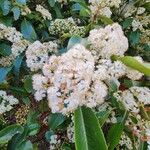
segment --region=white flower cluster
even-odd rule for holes
[[[11,48],[12,54],[11,53],[10,58],[14,58],[16,57],[24,51],[25,51],[25,50],[30,43],[27,40],[23,39],[23,35],[19,32],[15,29],[17,28],[12,27],[8,27],[2,24],[0,24],[0,39],[5,39],[11,42],[12,44]],[[2,62],[1,60],[1,65],[3,65],[4,62],[3,61],[5,61],[5,60],[8,60],[8,58],[6,59],[3,57],[2,58],[3,60]]]
[[[57,44],[51,41],[43,43],[43,45],[40,41],[36,41],[30,45],[29,46],[26,51],[26,59],[27,57],[26,61],[27,65],[31,70],[32,71],[36,71],[42,68],[44,63],[47,61],[49,54],[50,52],[50,54],[55,53],[57,52],[58,46]]]
[[[50,34],[55,35],[62,35],[66,33],[72,35],[70,36],[74,35],[78,35],[81,36],[85,35],[85,32],[86,30],[84,26],[77,26],[77,25],[73,19],[74,18],[69,17],[71,18],[63,19],[56,19],[53,21],[51,23],[49,27],[49,30]]]
[[[90,31],[90,35],[89,35],[88,39],[91,44],[92,53],[96,56],[99,57],[101,56],[103,58],[109,58],[113,55],[116,55],[123,56],[123,54],[127,51],[128,47],[128,41],[126,37],[125,37],[121,27],[118,23],[114,23],[114,24],[106,26],[105,28],[94,29]]]
[[[3,24],[0,24],[0,39],[6,39],[13,43],[15,43],[19,42],[22,38],[22,34],[15,29],[17,28],[12,27],[8,27]]]
[[[150,15],[144,14],[143,13],[142,17],[138,15],[136,16],[135,17],[133,21],[132,22],[132,27],[133,31],[135,31],[139,29],[139,30],[143,32],[147,29],[149,29],[150,19]]]
[[[25,16],[31,13],[31,11],[29,7],[25,6],[21,8],[21,15]]]
[[[84,46],[77,44],[71,49],[66,53],[61,56],[58,57],[54,56],[50,57],[48,63],[43,66],[43,73],[45,78],[41,75],[42,80],[37,83],[39,79],[39,77],[35,77],[38,75],[33,75],[33,87],[36,87],[36,91],[38,92],[43,90],[41,98],[39,95],[38,100],[43,97],[46,96],[46,90],[40,87],[47,87],[47,96],[49,103],[49,105],[53,113],[58,112],[65,114],[69,113],[75,110],[78,106],[85,105],[89,107],[94,107],[99,104],[103,103],[105,98],[107,95],[107,87],[97,76],[93,76],[94,72],[94,59],[90,52],[84,48]],[[35,94],[35,99],[36,97],[36,92]],[[47,82],[47,85],[44,84]],[[39,83],[39,86],[35,86],[38,85]]]
[[[34,95],[36,100],[39,101],[45,97],[46,97],[46,93],[47,89],[48,78],[45,78],[47,77],[40,75],[42,74],[35,74],[32,79],[33,79],[33,89],[36,91]]]
[[[44,20],[45,19],[46,21],[46,19],[51,20],[52,20],[52,17],[50,12],[42,6],[40,5],[36,5],[36,12],[37,10],[40,14],[41,12],[41,14]]]
[[[50,140],[50,150],[55,150],[60,146],[58,146],[61,142],[61,140],[59,139],[57,134],[53,134],[55,135],[51,135]]]
[[[120,150],[124,150],[124,148],[127,148],[128,150],[132,150],[133,148],[132,142],[130,138],[124,133],[121,135],[121,138],[119,142],[119,145],[123,148]]]
[[[2,114],[6,112],[11,110],[13,108],[13,104],[14,105],[18,104],[19,100],[18,102],[18,98],[17,100],[14,96],[10,95],[6,95],[8,94],[4,91],[0,90],[0,114]]]
[[[118,8],[121,2],[121,0],[89,0],[90,5],[91,4],[90,6],[92,17],[97,16],[103,15],[110,18],[112,14],[111,10],[110,9],[111,7],[115,7]]]
[[[128,89],[130,90],[120,91],[116,92],[118,93],[114,93],[114,95],[117,99],[118,100],[122,102],[126,108],[128,110],[134,113],[139,113],[140,109],[140,104],[147,105],[149,105],[150,103],[150,89],[146,87],[139,87],[135,86],[130,88]]]
[[[115,61],[113,62],[109,59],[100,59],[98,63],[100,63],[96,66],[97,70],[95,71],[95,75],[101,80],[105,81],[109,81],[115,78],[116,79],[118,79],[124,76],[126,76],[130,79],[134,80],[138,80],[142,78],[143,74],[136,70],[130,68],[126,66],[121,62],[119,61]],[[142,62],[142,58],[140,57],[133,57],[136,59],[140,62]]]

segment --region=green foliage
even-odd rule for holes
[[[102,127],[108,118],[111,113],[111,110],[107,110],[109,111],[103,111],[99,112],[96,114],[98,118],[101,128]]]
[[[48,122],[49,127],[53,130],[54,130],[60,126],[65,120],[65,116],[59,113],[53,113],[55,114],[51,114],[49,117]]]
[[[7,44],[4,43],[0,44],[0,54],[3,56],[9,56],[11,53],[11,47]]]
[[[112,61],[118,60],[127,66],[144,74],[145,76],[136,82],[124,76],[118,79],[104,81],[108,88],[108,94],[105,102],[109,104],[110,108],[99,111],[98,107],[90,109],[83,106],[78,108],[75,112],[68,116],[58,113],[52,113],[48,105],[49,101],[45,98],[39,102],[34,99],[34,92],[32,84],[32,75],[43,71],[31,72],[27,66],[26,61],[26,50],[20,54],[5,68],[1,63],[0,70],[0,91],[5,90],[10,95],[14,95],[19,101],[18,105],[14,106],[12,110],[4,114],[0,114],[0,149],[7,147],[8,150],[37,150],[41,148],[44,149],[49,149],[49,145],[52,135],[58,135],[57,140],[61,140],[61,145],[57,144],[57,149],[66,150],[101,150],[126,149],[126,147],[119,144],[121,136],[124,133],[130,138],[133,144],[133,149],[135,149],[135,144],[137,144],[138,138],[132,133],[132,129],[125,125],[125,119],[127,118],[132,120],[132,127],[142,121],[136,115],[131,112],[125,112],[127,111],[122,100],[118,101],[114,96],[114,92],[127,90],[134,86],[150,87],[150,63],[143,61],[143,64],[131,56],[141,56],[143,60],[150,61],[150,46],[147,40],[149,37],[143,39],[146,30],[149,31],[149,25],[143,25],[143,31],[139,28],[133,32],[133,27],[132,22],[138,18],[139,20],[144,22],[144,16],[148,16],[150,9],[150,2],[145,2],[145,0],[141,0],[123,1],[119,8],[112,7],[110,9],[112,13],[111,17],[109,18],[102,14],[100,15],[96,14],[92,17],[89,3],[85,0],[68,0],[66,4],[65,1],[61,3],[56,0],[0,0],[0,22],[8,27],[14,27],[18,31],[22,33],[23,37],[32,44],[34,41],[38,40],[42,43],[52,41],[57,41],[59,49],[57,55],[61,55],[77,44],[81,44],[89,49],[90,45],[88,38],[90,30],[98,28],[99,29],[116,22],[121,25],[129,42],[129,48],[124,57],[116,56],[112,57]],[[65,19],[70,17],[73,18],[78,27],[85,27],[85,33],[82,38],[79,36],[75,36],[69,33],[54,36],[49,34],[48,28],[55,19]],[[1,35],[2,30],[0,26],[0,59],[6,57],[12,56],[12,46],[14,43]],[[21,126],[21,125],[16,124],[16,116],[15,114],[21,105],[26,105],[29,107],[29,111],[24,118],[26,123]],[[52,16],[52,20],[44,19],[40,13],[36,11],[35,7],[40,4],[41,5],[50,12]],[[149,105],[147,106],[140,104],[140,115],[144,121],[150,121]],[[131,9],[133,9],[132,6],[139,8],[139,7],[143,7],[147,10],[142,14],[138,15],[136,10],[130,17],[124,17],[124,13]],[[75,138],[75,143],[71,142],[67,135],[68,131],[69,125],[73,126]],[[140,141],[138,150],[146,150],[148,145],[146,141]],[[115,114],[117,123],[107,122],[111,120],[112,114]],[[46,87],[53,83],[49,82],[41,86]],[[141,129],[141,137],[146,135]],[[3,101],[0,96],[0,106]],[[17,36],[13,32],[13,37]],[[26,12],[30,9],[31,13]],[[23,15],[23,11],[27,13]],[[75,120],[73,122],[71,117]]]
[[[80,107],[75,111],[74,117],[75,129],[75,141],[76,149],[79,150],[99,150],[100,147],[101,149],[102,150],[107,150],[107,147],[104,135],[102,129],[101,129],[97,118],[93,111],[90,108]]]
[[[0,69],[0,76],[1,74],[0,79],[0,83],[4,82],[5,78],[6,80],[7,75],[10,71],[12,68],[12,67],[7,68],[5,67],[1,68]]]
[[[108,138],[107,136],[108,141],[109,145],[108,143],[109,147],[109,150],[113,150],[118,144],[120,140],[124,127],[125,126],[121,123],[117,123],[113,125],[112,126],[108,132]]]
[[[11,6],[11,2],[8,0],[1,0],[0,6],[2,10],[3,14],[3,15],[7,15],[9,13]]]
[[[129,40],[131,44],[131,45],[135,45],[139,43],[140,37],[140,32],[138,31],[134,31],[132,32],[131,32],[129,36]]]
[[[12,8],[12,11],[14,15],[14,19],[17,20],[18,20],[21,12],[20,11],[19,7],[15,6]]]
[[[3,144],[8,142],[14,135],[18,133],[22,133],[23,132],[23,128],[19,125],[14,125],[16,124],[12,125],[11,125],[7,127],[0,131],[0,144]]]
[[[29,21],[25,20],[23,20],[21,24],[21,31],[24,37],[25,38],[32,42],[36,40],[37,39],[37,35],[32,25]]]

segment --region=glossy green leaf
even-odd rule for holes
[[[10,141],[8,143],[8,147],[6,147],[10,150],[18,150],[18,148],[19,148],[21,143],[24,142],[25,138],[26,139],[28,133],[28,129],[25,125],[24,132],[23,133],[19,133],[14,135]]]
[[[73,46],[81,42],[82,38],[78,36],[72,36],[69,40],[67,48],[67,50],[71,49]]]
[[[18,150],[33,150],[33,146],[30,140],[25,140],[27,141],[23,141],[19,146],[17,149]]]
[[[16,77],[18,78],[19,76],[21,64],[22,64],[23,56],[19,56],[15,59],[14,66],[14,70],[13,70]]]
[[[141,141],[140,142],[138,150],[148,150],[148,146],[147,148],[148,145],[147,142]]]
[[[20,5],[26,5],[26,1],[28,0],[16,0],[16,3]]]
[[[5,143],[7,143],[14,135],[18,133],[22,133],[24,129],[23,128],[22,126],[14,124],[15,125],[11,125],[7,127],[0,131],[0,144]]]
[[[8,45],[4,43],[3,43],[1,44],[0,45],[0,54],[3,56],[9,56],[11,53],[11,47]]]
[[[81,44],[85,46],[85,48],[88,44],[88,43],[86,38],[82,38],[79,36],[72,36],[69,40],[67,47],[67,50],[71,49],[74,45],[79,44]]]
[[[107,147],[104,135],[97,118],[94,112],[89,108],[83,107],[79,107],[75,112],[74,116],[75,134],[75,142],[76,150],[107,150]]]
[[[21,12],[19,7],[18,6],[14,6],[12,9],[12,10],[14,17],[15,20],[18,20],[20,16]]]
[[[48,122],[50,128],[54,130],[59,126],[65,121],[65,116],[60,113],[53,113],[55,114],[51,114],[49,117]]]
[[[35,111],[31,111],[28,113],[27,120],[27,125],[29,132],[28,133],[31,137],[31,135],[35,135],[39,132],[40,126],[39,122],[38,121],[38,117],[39,113]]]
[[[100,19],[102,23],[107,24],[105,25],[113,24],[113,21],[109,18],[105,16],[102,16],[102,15],[98,18]]]
[[[58,5],[54,5],[54,7],[53,8],[56,14],[57,18],[63,18],[61,11],[61,10]]]
[[[39,132],[40,128],[40,125],[37,123],[33,123],[29,125],[28,124],[29,132],[28,134],[31,136],[35,135]]]
[[[138,31],[134,31],[132,32],[131,32],[129,36],[129,40],[131,44],[131,45],[135,45],[139,43],[140,39],[140,32]]]
[[[108,118],[111,113],[111,110],[107,111],[102,111],[97,113],[97,115],[99,122],[101,126],[102,127]]]
[[[125,29],[128,28],[132,23],[133,19],[134,18],[127,18],[123,21],[122,25],[124,30]]]
[[[133,69],[137,70],[142,73],[148,76],[150,76],[150,68],[147,64],[141,63],[133,57],[129,56],[121,57],[114,56],[115,59],[118,60],[119,60],[127,66]]]
[[[32,77],[29,75],[27,75],[24,80],[24,87],[28,93],[29,93],[33,92],[32,81]]]
[[[75,11],[80,11],[82,7],[81,6],[79,3],[74,3],[76,4],[72,5],[72,10]]]
[[[3,12],[3,15],[7,15],[9,12],[11,8],[11,2],[8,0],[1,0],[0,5]]]
[[[124,125],[120,123],[117,123],[113,125],[112,126],[109,131],[108,133],[108,137],[107,137],[109,145],[109,150],[114,150],[114,148],[118,145],[124,128]]]
[[[5,68],[7,67],[4,67],[0,68],[0,83],[1,83],[5,80],[7,75],[12,68],[13,67]]]
[[[48,0],[49,5],[52,7],[54,7],[54,6],[56,2],[56,0]]]
[[[36,40],[37,39],[37,35],[32,25],[29,21],[25,20],[23,20],[21,24],[21,31],[24,37],[25,38],[30,41],[32,42]]]
[[[90,16],[90,12],[89,9],[88,9],[81,5],[80,14],[80,16],[85,17],[89,17]]]

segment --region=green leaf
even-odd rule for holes
[[[96,114],[98,118],[99,122],[101,126],[102,127],[108,118],[111,113],[111,110],[107,111],[101,111]]]
[[[79,3],[76,3],[72,5],[72,11],[80,11],[82,7],[81,6]]]
[[[133,46],[139,43],[140,37],[140,32],[138,31],[133,31],[135,32],[131,32],[129,36],[129,40],[132,46],[133,44]]]
[[[60,10],[62,10],[57,6],[59,5],[54,5],[54,7],[53,7],[56,14],[57,18],[61,18],[59,19],[63,18],[62,14]]]
[[[90,12],[89,9],[88,9],[81,5],[80,14],[79,12],[80,16],[85,17],[89,17],[90,16]]]
[[[140,144],[138,150],[148,150],[147,143],[148,142],[140,141]]]
[[[8,45],[4,43],[3,43],[1,44],[0,45],[0,54],[3,56],[9,56],[11,53],[11,47]]]
[[[20,5],[26,5],[26,0],[16,0],[16,3]]]
[[[54,130],[59,126],[65,121],[65,116],[60,113],[53,113],[55,114],[51,114],[49,117],[48,122],[49,127],[53,130]]]
[[[29,125],[35,123],[37,123],[37,120],[39,113],[40,112],[34,111],[31,110],[28,114],[27,119],[27,124]]]
[[[128,28],[132,23],[133,19],[134,18],[127,18],[123,21],[122,25],[124,30],[125,29]]]
[[[30,105],[31,101],[29,98],[30,97],[24,97],[22,100],[25,105]]]
[[[11,125],[7,127],[0,131],[0,144],[7,143],[14,135],[18,133],[22,133],[24,129],[23,128],[22,126],[14,124],[15,125]]]
[[[54,7],[54,6],[56,2],[56,0],[48,0],[49,5],[52,7]]]
[[[141,63],[133,57],[129,56],[121,57],[114,56],[115,59],[120,61],[127,66],[133,69],[137,70],[142,73],[148,76],[150,76],[150,67],[149,66],[144,64],[145,63]]]
[[[106,143],[104,135],[102,130],[101,129],[97,118],[93,111],[89,108],[83,107],[79,107],[75,112],[74,116],[75,134],[75,142],[76,150],[106,150],[108,149]]]
[[[28,76],[25,76],[24,83],[24,87],[28,93],[29,93],[33,92],[32,81],[32,77],[30,75],[26,75]]]
[[[26,140],[28,141],[23,141],[20,145],[16,150],[33,150],[33,146],[30,140]]]
[[[20,69],[22,63],[23,57],[24,56],[19,56],[15,59],[14,66],[14,73],[17,78],[19,77]]]
[[[25,20],[23,20],[21,24],[21,31],[24,37],[25,38],[30,41],[32,42],[36,40],[37,39],[37,35],[32,25],[29,21]]]
[[[143,5],[143,6],[146,10],[150,11],[150,2],[148,2]]]
[[[69,40],[67,47],[67,50],[71,49],[74,45],[79,44],[79,43],[85,46],[85,48],[88,44],[88,43],[86,38],[82,38],[79,36],[72,36]]]
[[[8,143],[8,147],[6,147],[10,150],[18,150],[19,147],[22,142],[26,139],[28,133],[28,129],[25,125],[24,130],[24,132],[22,133],[15,134],[12,138]]]
[[[72,36],[69,40],[67,47],[67,50],[71,49],[72,47],[78,43],[80,43],[82,38],[78,36]]]
[[[7,15],[9,13],[11,6],[11,2],[7,0],[2,0],[0,3],[1,8],[3,13],[3,15]]]
[[[7,15],[7,17],[3,16],[4,17],[0,17],[0,23],[1,23],[7,26],[12,26],[13,18],[12,17],[8,17]]]
[[[40,125],[37,119],[38,119],[38,117],[39,113],[35,111],[31,111],[28,113],[27,120],[27,125],[29,130],[28,134],[31,136],[35,135],[39,132],[40,126]]]
[[[73,149],[70,144],[66,143],[63,143],[61,147],[61,150],[72,150]]]
[[[17,20],[19,19],[20,15],[21,12],[19,7],[18,6],[14,6],[12,9],[13,15],[14,15],[14,19]]]
[[[12,68],[12,67],[7,68],[5,67],[1,68],[0,69],[0,83],[1,83],[5,80],[7,75],[10,71]]]
[[[106,25],[113,24],[113,21],[109,18],[105,16],[101,15],[99,18],[103,24],[104,23]]]
[[[113,125],[112,126],[109,131],[108,134],[108,139],[107,137],[109,145],[109,150],[113,150],[118,144],[120,140],[124,127],[123,124],[119,123],[117,123]]]
[[[29,132],[28,134],[31,136],[35,135],[39,132],[40,128],[40,125],[37,123],[33,123],[29,125],[28,124]]]

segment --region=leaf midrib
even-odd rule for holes
[[[86,145],[86,150],[89,150],[88,145],[88,140],[87,136],[86,131],[85,123],[82,110],[81,109],[80,107],[81,117],[81,119],[83,123],[82,127],[83,129],[84,134],[82,135],[84,135],[86,140],[85,139]]]

